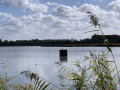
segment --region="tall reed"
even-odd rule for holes
[[[90,22],[92,25],[93,26],[97,27],[98,26],[99,27],[99,31],[101,31],[101,35],[104,40],[104,43],[109,51],[110,51],[111,54],[116,68],[118,78],[119,86],[120,84],[120,80],[119,73],[117,67],[117,65],[115,60],[114,55],[111,48],[109,46],[109,41],[105,36],[102,29],[100,24],[99,23],[98,19],[94,13],[93,15],[93,13],[88,11],[88,13],[87,11],[89,18],[90,16]]]
[[[65,73],[65,78],[70,81],[72,82],[72,87],[74,87],[74,89],[79,90],[90,90],[88,89],[93,90],[116,90],[119,85],[120,85],[119,80],[120,82],[119,78],[119,74],[115,60],[112,50],[109,46],[109,41],[105,36],[103,32],[100,23],[99,25],[99,21],[95,14],[92,14],[94,13],[88,11],[87,14],[88,12],[88,17],[90,18],[90,22],[95,28],[98,27],[99,27],[99,30],[93,30],[92,32],[96,31],[100,31],[101,33],[101,35],[97,35],[103,38],[104,40],[104,42],[103,42],[108,50],[108,52],[105,52],[101,50],[101,51],[97,53],[93,52],[90,51],[90,55],[88,56],[84,59],[84,63],[89,60],[89,65],[87,66],[83,66],[80,62],[76,62],[74,65],[79,69],[75,70],[71,69],[65,66],[62,66],[61,70],[60,68],[60,72]],[[110,52],[113,59],[113,61],[108,60],[107,57],[107,56],[109,52]],[[112,65],[113,62],[115,65],[115,67],[113,68],[111,67]],[[114,72],[116,71],[117,73]]]

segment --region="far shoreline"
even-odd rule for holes
[[[55,45],[57,44],[47,45],[1,45],[0,47],[33,47],[37,46],[44,47],[107,47],[103,44],[105,43],[100,43],[98,44],[63,44]],[[112,47],[120,47],[120,43],[111,43],[107,46]]]

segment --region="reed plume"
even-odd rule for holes
[[[28,78],[32,81],[32,80],[36,80],[35,81],[39,79],[39,78],[38,74],[32,72],[28,70],[22,72],[19,74],[22,74]]]
[[[97,27],[95,26],[100,26],[99,21],[95,14],[91,13],[93,12],[88,11],[87,13],[89,14],[88,17],[90,17],[90,22],[93,26]]]

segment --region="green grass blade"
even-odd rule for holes
[[[35,83],[34,90],[37,86],[37,84],[39,80],[38,78],[37,81]]]
[[[45,80],[41,85],[39,89],[40,90],[41,90],[41,89],[45,83]]]
[[[39,82],[36,89],[37,90],[37,89],[42,81],[43,80],[39,81]]]
[[[111,71],[111,74],[117,67],[118,66],[114,67]]]
[[[45,86],[42,90],[44,90],[50,85],[48,84],[46,85]]]

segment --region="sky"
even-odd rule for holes
[[[47,39],[70,39],[72,38],[80,40],[81,39],[90,38],[93,34],[97,33],[98,34],[102,34],[99,32],[88,32],[90,31],[99,29],[98,27],[96,28],[91,26],[89,18],[87,13],[85,12],[89,11],[95,14],[99,20],[99,22],[104,33],[105,34],[112,35],[112,34],[116,35],[120,35],[120,0],[0,0],[0,39],[5,40],[21,40],[40,39],[40,40]],[[87,32],[89,33],[84,33]]]

